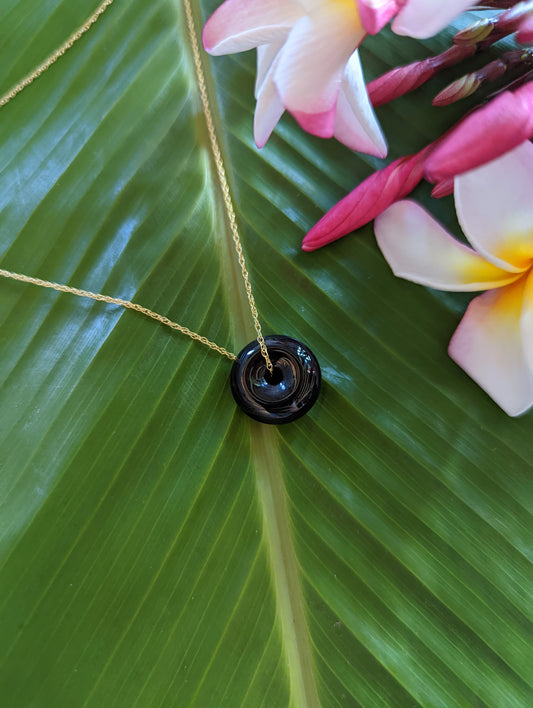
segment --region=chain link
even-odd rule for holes
[[[210,107],[190,0],[184,0],[188,29],[203,109],[209,135],[214,160],[238,260],[259,344],[269,372],[273,372],[273,366],[270,360],[262,332],[257,309],[250,282],[236,221],[236,217]],[[188,328],[170,320],[166,317],[140,305],[129,301],[60,284],[0,269],[0,276],[79,296],[106,303],[119,305],[139,312],[167,326],[184,334],[232,360],[236,359],[235,355]],[[91,27],[112,3],[114,0],[104,0],[93,14],[57,49],[41,64],[0,98],[0,107],[4,106],[50,67],[74,45]]]

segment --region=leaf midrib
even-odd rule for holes
[[[272,582],[291,691],[291,703],[296,706],[320,706],[312,655],[310,635],[306,620],[300,574],[293,539],[279,452],[280,436],[274,427],[242,419],[244,424],[248,424],[251,438],[250,454],[263,523],[263,538],[267,551],[272,577]],[[235,342],[245,343],[254,337],[249,303],[245,293],[240,267],[235,253],[233,239],[228,223],[224,201],[211,153],[211,175],[212,198],[220,226],[213,224],[221,260],[221,277]],[[204,55],[202,59],[212,114],[231,191],[232,176],[231,161],[223,141],[223,126],[215,89],[208,63]],[[193,8],[197,30],[202,21],[199,7]],[[187,46],[192,74],[192,60],[188,37],[183,34],[183,43]],[[203,143],[208,144],[207,130],[202,121]],[[196,84],[197,103],[200,103]]]

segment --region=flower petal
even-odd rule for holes
[[[285,107],[305,130],[321,137],[332,137],[335,125],[335,110],[343,78],[346,63],[363,38],[364,33],[354,0],[338,0],[328,3],[320,3],[315,10],[298,21],[291,32],[280,54],[280,61],[275,72],[275,82]]]
[[[414,202],[408,200],[395,203],[375,220],[375,233],[378,244],[395,275],[426,286],[443,290],[458,291],[481,290],[503,286],[515,280],[517,276],[493,265],[480,256],[474,251],[456,240],[427,212],[420,206]]]
[[[257,97],[265,80],[270,73],[278,54],[283,47],[284,41],[280,41],[266,45],[262,45],[257,48],[257,68],[254,94],[257,99]]]
[[[504,288],[485,293],[471,302],[449,345],[449,355],[460,366],[485,390],[508,415],[515,416],[525,412],[533,403],[533,375],[529,364],[527,351],[533,344],[530,327],[527,328],[527,338],[523,337],[522,322],[525,306],[530,317],[531,305],[525,304],[524,296],[526,289],[530,291],[533,272]]]
[[[304,13],[301,7],[295,2],[284,0],[262,0],[258,2],[251,2],[247,0],[226,0],[211,16],[204,27],[202,36],[204,47],[210,54],[217,55],[226,54],[248,50],[263,44],[268,44],[274,41],[286,38],[293,26]]]
[[[396,34],[409,36],[417,38],[427,38],[436,34],[447,26],[451,20],[470,7],[476,4],[476,0],[408,0],[404,7],[399,13],[393,23],[392,28]]]
[[[530,371],[533,371],[533,276],[530,274],[525,287],[520,325],[522,336],[524,352],[527,359]]]
[[[367,93],[358,52],[356,50],[350,58],[347,64],[337,105],[334,136],[341,142],[354,150],[384,158],[387,153],[387,145],[383,134],[372,107]]]
[[[533,144],[527,141],[514,150],[488,164],[457,177],[455,181],[455,200],[458,217],[465,234],[474,248],[488,259],[503,268],[519,272],[531,266],[533,258]]]
[[[358,5],[362,23],[367,33],[374,35],[378,33],[394,16],[398,11],[399,3],[395,0],[358,0]]]
[[[256,97],[257,100],[254,117],[254,137],[257,147],[262,148],[266,143],[271,134],[284,112],[284,107],[279,96],[274,83],[273,78],[278,59],[276,58],[265,78]]]

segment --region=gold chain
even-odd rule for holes
[[[104,0],[94,13],[88,18],[84,24],[80,27],[57,49],[42,63],[2,97],[0,100],[0,107],[5,105],[31,83],[49,68],[75,44],[90,28],[113,2],[113,0]]]
[[[251,286],[236,221],[236,217],[224,166],[211,112],[195,27],[190,0],[184,0],[188,28],[200,94],[219,182],[223,195],[226,210],[238,260],[240,267],[257,336],[257,340],[259,344],[268,369],[272,374],[273,368],[265,343]]]
[[[137,311],[163,324],[188,336],[192,339],[200,342],[231,360],[236,360],[236,355],[217,345],[206,338],[175,322],[139,304],[129,301],[60,284],[1,269],[0,270],[0,276],[50,289],[61,292],[75,295],[106,303],[119,305],[125,308]]]
[[[241,270],[259,345],[269,371],[273,372],[273,366],[270,360],[262,332],[247,270],[224,166],[211,112],[192,12],[190,0],[184,0],[188,28],[202,104],[219,181],[238,260]],[[236,360],[237,356],[191,330],[145,307],[133,302],[56,283],[0,269],[0,276],[7,278],[106,303],[119,305],[136,311],[188,336],[193,340],[198,341],[231,360]],[[90,18],[41,64],[21,81],[0,98],[0,107],[5,105],[51,66],[73,46],[90,28],[113,2],[113,0],[104,0]]]

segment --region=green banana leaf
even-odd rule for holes
[[[309,415],[285,427],[262,426],[236,409],[228,384],[230,361],[136,312],[12,281],[0,281],[0,705],[6,708],[201,706],[529,707],[533,705],[531,529],[532,414],[510,420],[446,355],[446,345],[469,299],[463,295],[443,295],[394,278],[377,248],[369,227],[311,255],[300,251],[301,237],[331,205],[383,163],[305,134],[286,116],[266,148],[258,152],[252,140],[254,56],[205,59],[210,94],[253,286],[265,333],[284,333],[307,342],[321,362],[324,382],[321,396]],[[93,29],[55,65],[0,112],[0,267],[140,302],[236,352],[254,337],[202,114],[180,0],[116,0]],[[95,10],[95,0],[0,0],[0,91],[6,91],[37,65]],[[394,157],[417,150],[451,124],[464,108],[431,109],[431,95],[460,73],[449,72],[431,85],[378,111]],[[453,30],[424,43],[385,33],[366,42],[362,57],[367,77],[446,46]],[[423,187],[416,193],[448,227],[457,229],[452,198],[436,202]],[[199,25],[219,3],[203,0],[194,10]]]

